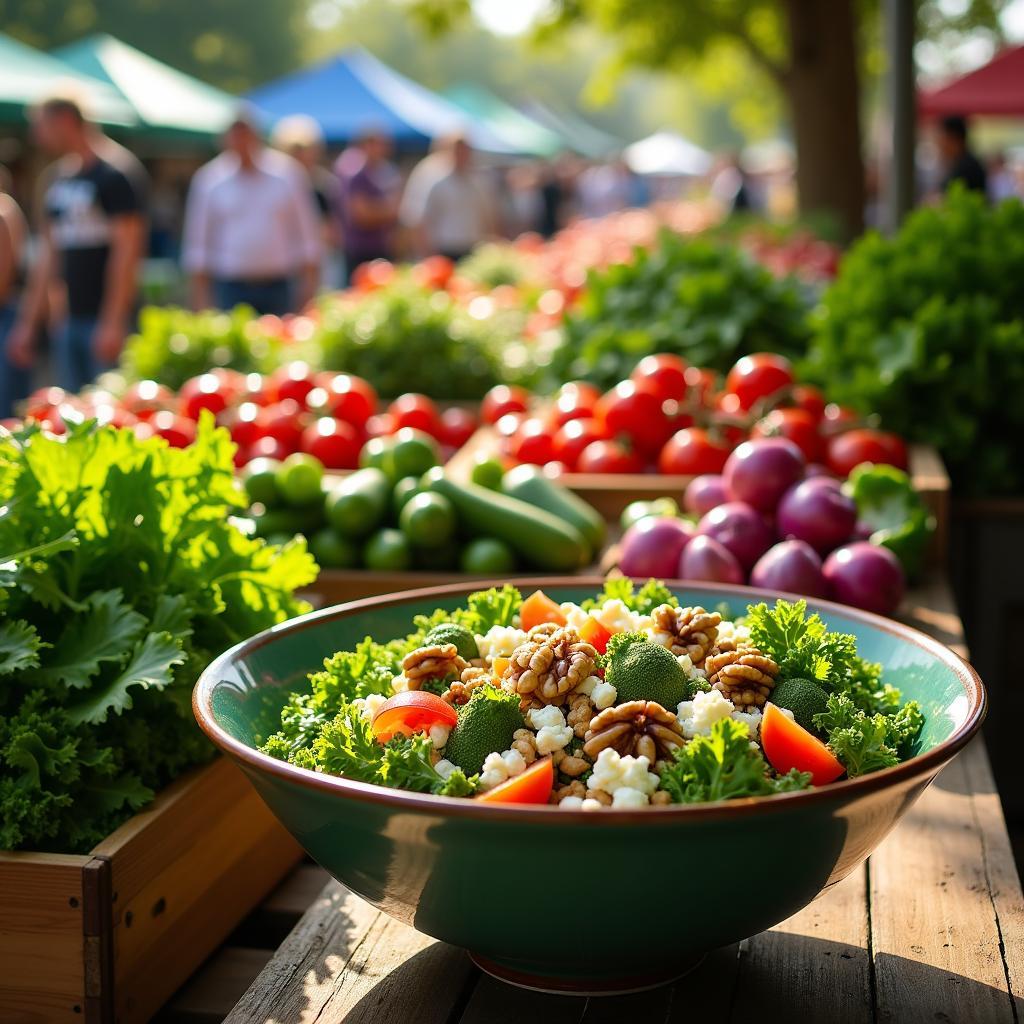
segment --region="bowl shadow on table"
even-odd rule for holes
[[[379,1024],[398,1020],[428,1024],[457,1024],[461,1021],[492,1024],[556,1024],[689,1024],[704,1017],[722,1022],[799,1020],[805,1012],[838,1024],[858,1024],[884,1018],[912,1024],[916,1021],[1014,1020],[1008,994],[961,975],[886,952],[875,957],[874,977],[884,978],[888,995],[874,994],[867,949],[779,931],[711,952],[700,966],[675,984],[629,996],[595,997],[554,996],[511,987],[479,971],[459,949],[437,941],[410,958],[379,981],[350,1008],[316,1015],[320,1007],[307,1007],[321,1024]],[[267,1017],[264,1024],[297,1024],[299,1017]]]

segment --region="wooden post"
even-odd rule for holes
[[[889,165],[883,181],[884,209],[884,228],[889,233],[895,232],[915,203],[916,184],[915,161],[916,133],[915,73],[914,55],[916,0],[883,0],[884,41],[888,64],[885,88],[889,117]]]

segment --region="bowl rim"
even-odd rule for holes
[[[952,735],[927,752],[877,772],[795,792],[706,803],[661,805],[639,809],[606,808],[599,814],[578,809],[565,811],[556,805],[485,804],[478,801],[390,788],[311,771],[284,762],[235,739],[214,720],[212,695],[225,665],[271,642],[280,633],[299,632],[321,622],[370,609],[392,607],[426,599],[463,595],[511,582],[480,579],[362,598],[318,609],[270,627],[220,654],[202,673],[193,690],[192,706],[197,722],[215,746],[244,766],[309,789],[401,811],[416,811],[444,817],[551,823],[555,820],[571,824],[669,824],[683,817],[705,820],[728,818],[740,814],[771,814],[836,801],[848,802],[929,773],[934,775],[976,735],[988,711],[988,694],[974,667],[941,642],[915,628],[889,618],[827,600],[806,598],[809,607],[851,618],[914,645],[946,664],[961,680],[970,705],[964,722]],[[804,598],[799,595],[739,585],[665,579],[669,589],[730,595],[749,602]],[[510,581],[518,588],[573,587],[604,587],[603,575],[518,577]]]

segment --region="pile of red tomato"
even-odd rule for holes
[[[197,422],[203,410],[209,410],[237,443],[236,465],[241,466],[260,456],[280,460],[298,451],[317,457],[327,470],[357,469],[361,449],[368,438],[393,434],[403,427],[415,427],[439,441],[446,456],[465,443],[477,427],[477,416],[461,406],[442,409],[428,396],[408,393],[383,406],[370,383],[351,374],[312,370],[305,362],[290,362],[267,376],[217,368],[187,381],[177,394],[151,379],[131,384],[120,397],[98,389],[72,397],[59,388],[40,389],[26,403],[26,418],[35,419],[57,434],[65,432],[65,421],[89,419],[135,429],[142,436],[160,436],[174,447],[186,447],[195,439]]]
[[[747,438],[784,437],[796,444],[810,465],[822,465],[841,478],[862,461],[883,462],[906,468],[907,448],[897,435],[860,426],[860,417],[852,411],[830,403],[816,387],[797,383],[790,361],[776,354],[762,353],[741,357],[721,383],[713,371],[692,366],[673,354],[654,354],[640,360],[630,377],[603,394],[588,382],[569,382],[560,388],[552,404],[542,408],[526,390],[502,385],[492,389],[483,400],[480,417],[498,431],[503,456],[512,462],[545,465],[555,472],[588,473],[658,473],[691,476],[720,473],[733,449]]]

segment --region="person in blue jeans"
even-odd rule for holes
[[[14,300],[20,274],[23,250],[27,233],[24,219],[18,206],[9,191],[9,179],[4,168],[0,167],[0,420],[13,417],[15,404],[28,395],[31,387],[31,373],[25,367],[13,364],[7,355],[7,340],[15,323],[16,311]]]
[[[86,121],[76,101],[68,96],[46,99],[32,114],[33,135],[43,150],[58,159],[46,174],[39,254],[31,270],[18,316],[7,342],[8,359],[25,370],[35,363],[37,336],[48,314],[48,300],[55,284],[64,286],[66,316],[54,337],[53,354],[58,385],[76,392],[116,363],[132,325],[138,273],[145,235],[146,176],[137,160]]]

